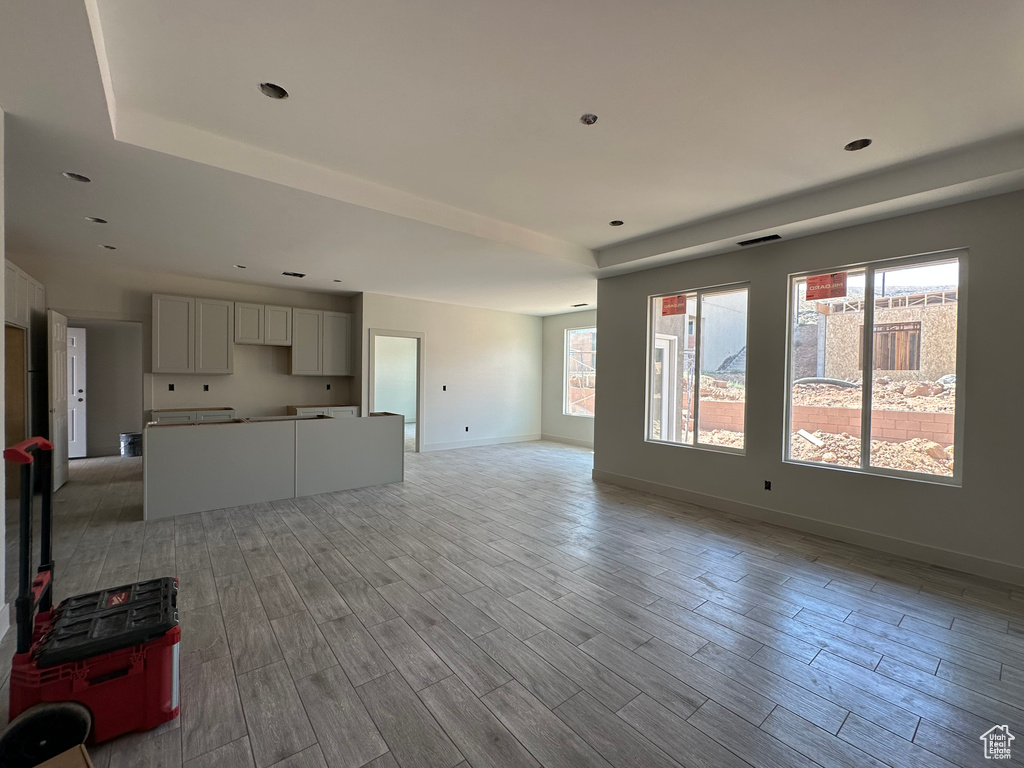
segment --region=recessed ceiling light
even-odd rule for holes
[[[62,175],[67,179],[85,183],[91,182],[91,178],[84,175],[73,172],[63,172]]]
[[[594,114],[590,113],[584,113],[578,120],[583,124],[589,126],[594,124],[598,121],[598,116]]]
[[[238,269],[246,269],[247,267],[246,265],[236,264],[235,263],[234,267]]]
[[[864,149],[872,144],[872,140],[868,138],[863,138],[851,142],[845,145],[844,149],[847,151],[856,151]]]
[[[584,307],[589,305],[586,303],[580,303],[571,305],[574,308]]]
[[[333,282],[337,283],[341,283],[343,281],[339,279],[334,279]]]
[[[276,84],[269,82],[264,82],[259,84],[259,90],[266,96],[273,99],[281,100],[289,97],[288,91]]]
[[[609,222],[609,225],[615,227],[621,226],[625,223],[621,220],[613,220]]]
[[[281,273],[283,276],[287,276],[299,278],[303,278],[307,275],[305,273],[301,273],[290,271],[285,271]]]
[[[101,245],[101,247],[105,249],[112,250],[117,250],[116,246],[105,244]]]
[[[109,222],[106,219],[90,216],[86,216],[85,220],[92,223],[105,224]]]

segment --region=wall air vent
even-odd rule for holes
[[[303,278],[307,275],[305,273],[301,273],[290,271],[284,271],[281,275],[294,277],[299,278]]]
[[[780,240],[782,236],[776,234],[760,237],[738,242],[737,245],[742,246],[747,246],[754,245],[771,241]]]

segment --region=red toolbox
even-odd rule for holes
[[[3,451],[5,459],[23,465],[19,547],[19,593],[16,601],[17,643],[10,680],[10,727],[0,740],[0,765],[34,765],[32,761],[54,748],[66,749],[86,739],[98,743],[128,732],[147,730],[176,717],[179,712],[179,628],[176,604],[177,580],[171,577],[130,584],[72,597],[51,608],[53,562],[51,558],[52,514],[50,471],[51,444],[38,437]],[[37,457],[42,478],[40,567],[30,583],[32,527],[32,469]],[[77,734],[55,745],[57,733]]]

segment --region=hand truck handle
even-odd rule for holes
[[[17,653],[27,653],[31,647],[34,614],[37,603],[41,611],[49,611],[52,607],[52,475],[51,471],[53,446],[51,442],[41,437],[34,437],[3,450],[3,456],[6,461],[21,465],[19,548],[19,591],[15,602],[17,629]],[[38,454],[41,476],[42,496],[39,577],[33,582],[30,576],[33,511],[33,468]]]

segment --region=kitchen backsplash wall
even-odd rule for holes
[[[151,408],[233,407],[239,416],[266,416],[285,415],[287,405],[352,405],[350,387],[351,377],[313,377],[289,375],[290,363],[290,349],[282,347],[235,344],[234,348],[234,373],[230,375],[147,374],[144,379]],[[209,385],[209,391],[203,391],[203,385]],[[169,391],[169,384],[174,384],[174,391]]]

